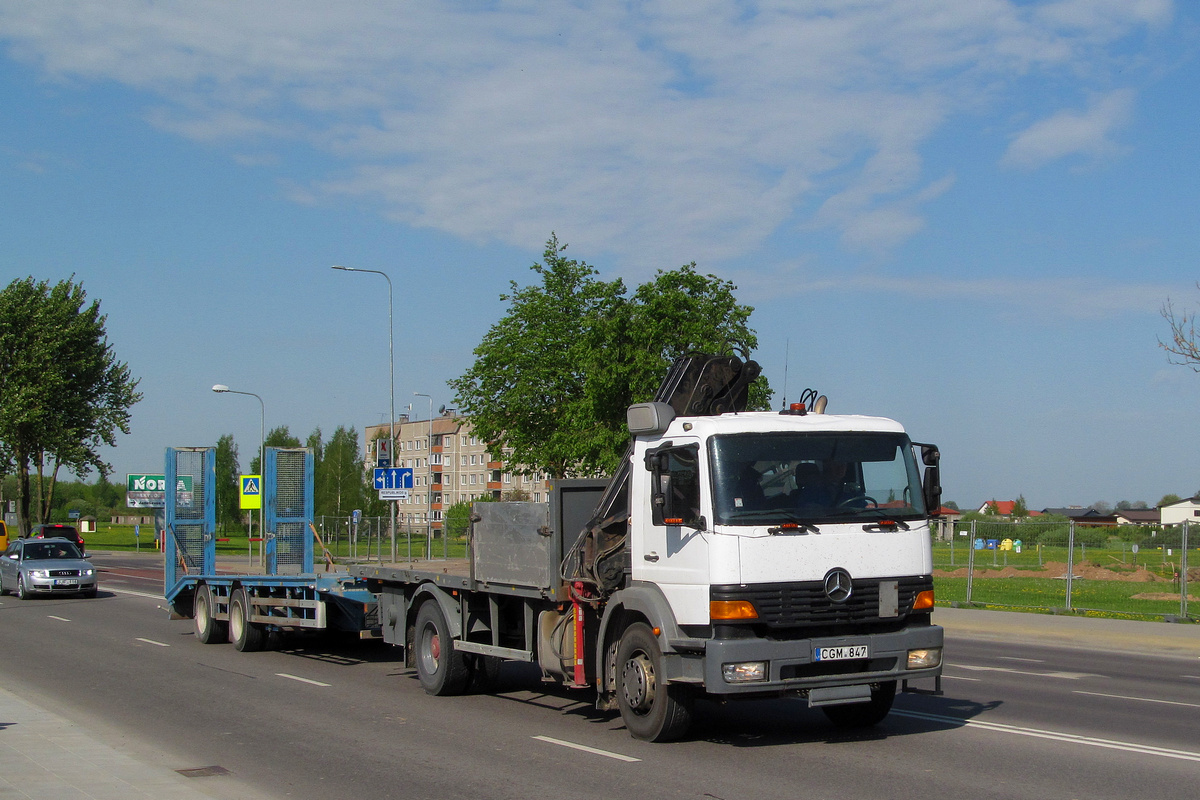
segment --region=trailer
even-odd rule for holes
[[[263,479],[264,531],[263,563],[259,572],[218,566],[215,530],[215,449],[210,447],[168,448],[165,463],[166,486],[177,487],[181,476],[191,476],[192,492],[167,491],[165,521],[165,598],[172,618],[193,618],[197,640],[206,645],[231,641],[238,651],[258,651],[280,635],[302,632],[343,631],[369,637],[378,632],[377,601],[362,580],[342,571],[331,571],[331,559],[325,558],[326,572],[314,569],[317,535],[313,525],[313,455],[309,448],[266,448]]]
[[[474,506],[467,559],[436,564],[360,565],[351,570],[378,599],[381,635],[398,647],[428,693],[442,696],[490,689],[504,660],[536,663],[547,678],[593,692],[600,710],[617,710],[633,737],[663,742],[686,735],[697,697],[725,700],[791,695],[805,698],[838,726],[873,726],[888,715],[898,688],[940,692],[943,631],[930,620],[934,604],[929,516],[941,501],[938,448],[912,442],[899,422],[878,417],[827,414],[824,396],[775,412],[746,412],[747,389],[759,366],[733,357],[691,356],[677,360],[653,401],[629,408],[630,447],[611,481],[557,481],[549,503],[479,503]]]

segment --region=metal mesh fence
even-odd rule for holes
[[[205,450],[175,450],[176,477],[191,476],[193,489],[190,496],[176,490],[175,521],[173,529],[178,556],[183,563],[168,564],[168,568],[176,572],[182,567],[183,572],[195,573],[203,571],[205,493],[212,488],[207,485],[204,460]],[[172,581],[177,578],[176,574],[167,576]],[[166,487],[166,491],[173,491],[178,487]]]
[[[975,605],[1074,611],[1092,611],[1183,618],[1200,607],[1200,600],[1188,594],[1200,586],[1200,561],[1193,552],[1190,566],[1188,549],[1200,543],[1188,524],[1164,527],[1121,526],[1070,521],[1053,522],[998,520],[978,520],[955,525],[950,541],[934,544],[935,569],[939,570],[939,596]]]
[[[279,521],[275,524],[276,570],[278,574],[298,574],[304,571],[306,537],[310,535],[304,518],[305,508],[305,469],[306,451],[301,449],[279,449],[276,453],[276,483],[274,515]]]

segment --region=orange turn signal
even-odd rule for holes
[[[918,593],[914,601],[913,610],[919,610],[932,609],[934,606],[934,590],[927,590]]]
[[[715,601],[710,601],[710,617],[714,620],[745,620],[758,618],[757,611],[749,601]]]

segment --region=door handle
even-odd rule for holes
[[[659,555],[655,552],[651,552],[643,555],[644,560],[650,562],[657,562],[659,559]]]

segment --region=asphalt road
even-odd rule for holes
[[[313,640],[275,652],[240,654],[228,645],[199,645],[188,621],[170,621],[161,607],[161,569],[153,556],[100,555],[101,596],[94,600],[0,598],[0,672],[6,688],[71,718],[170,770],[221,766],[230,776],[199,779],[215,797],[302,798],[605,798],[892,798],[909,796],[992,798],[1195,798],[1200,786],[1200,661],[1192,656],[1115,652],[1099,639],[1084,650],[1064,637],[1061,646],[950,633],[943,696],[902,695],[884,725],[847,736],[797,700],[701,705],[694,734],[685,742],[658,746],[632,740],[615,716],[594,713],[588,698],[545,683],[525,665],[507,665],[499,694],[440,699],[426,696],[389,646],[376,642]]]

